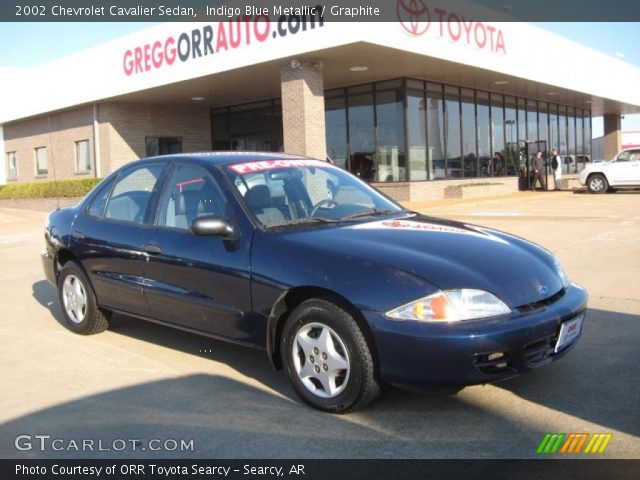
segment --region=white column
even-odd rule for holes
[[[98,104],[94,102],[93,107],[93,145],[94,149],[95,169],[95,174],[96,178],[101,177],[101,168],[100,145],[99,125],[98,118]]]

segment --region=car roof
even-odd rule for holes
[[[255,161],[268,160],[277,160],[282,159],[293,160],[297,159],[302,160],[307,160],[310,158],[305,156],[288,154],[280,152],[239,151],[218,151],[214,152],[201,152],[189,153],[171,154],[145,158],[139,161],[152,161],[163,160],[167,161],[176,160],[196,160],[200,162],[222,165]]]

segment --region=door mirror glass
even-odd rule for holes
[[[199,236],[220,236],[224,238],[229,238],[233,236],[234,230],[231,224],[226,220],[216,216],[208,215],[196,218],[192,223],[190,228],[192,233]]]

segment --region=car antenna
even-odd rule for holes
[[[56,210],[60,210],[60,204],[58,188],[56,172],[54,157],[54,152],[52,140],[51,114],[47,114],[48,128],[49,142],[51,153],[51,158],[53,170],[54,183],[54,187],[56,199]]]

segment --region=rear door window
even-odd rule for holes
[[[152,194],[164,169],[164,164],[146,164],[128,170],[124,172],[119,177],[114,187],[105,210],[105,218],[121,221],[136,223],[144,223],[147,215]]]

